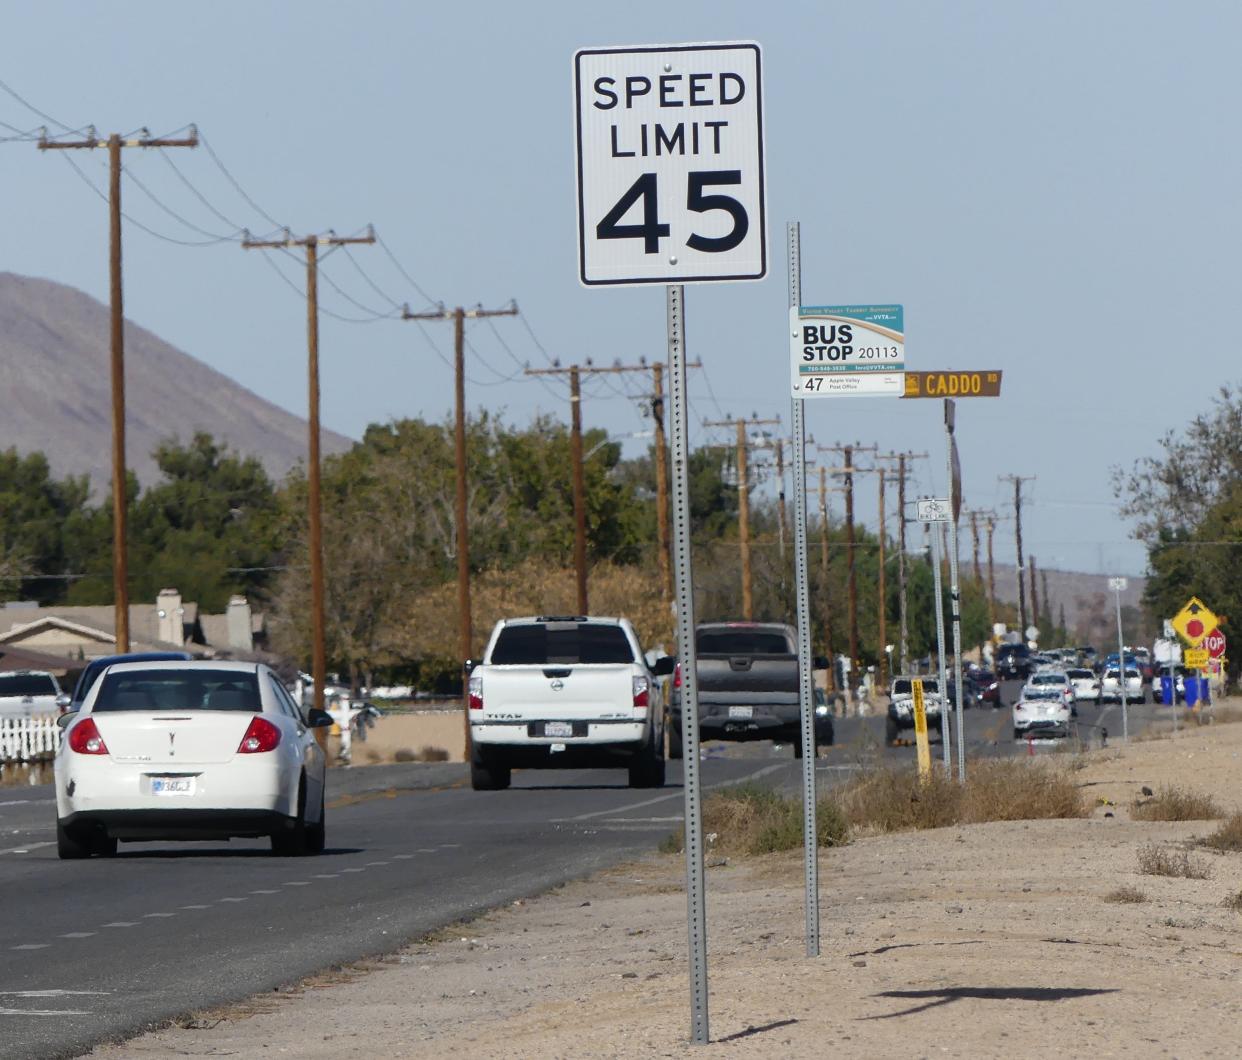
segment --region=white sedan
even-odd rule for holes
[[[1091,669],[1083,668],[1074,668],[1066,671],[1073,689],[1074,697],[1077,701],[1098,701],[1100,697],[1100,681]]]
[[[1101,703],[1108,701],[1120,702],[1122,698],[1118,668],[1114,666],[1107,668],[1102,678],[1099,699]],[[1124,694],[1126,702],[1145,702],[1145,697],[1141,673],[1138,669],[1127,666],[1125,671]]]
[[[238,662],[167,661],[115,664],[95,683],[78,712],[60,716],[64,734],[55,759],[58,854],[63,860],[115,854],[118,841],[227,839],[231,837],[270,837],[273,853],[281,855],[318,854],[325,848],[325,757],[313,730],[333,724],[327,712],[311,711],[307,719],[272,671],[262,664]]]
[[[1071,709],[1062,692],[1053,687],[1029,690],[1012,707],[1014,739],[1021,739],[1037,734],[1059,735],[1068,736],[1071,714]]]

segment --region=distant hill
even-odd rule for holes
[[[1046,573],[1053,620],[1059,619],[1060,607],[1064,607],[1067,627],[1071,630],[1077,629],[1088,639],[1105,643],[1116,642],[1115,596],[1108,586],[1110,576],[1048,569]],[[1017,605],[1016,569],[1013,565],[995,564],[996,599]],[[1122,608],[1128,619],[1130,612],[1126,609],[1140,609],[1146,578],[1128,576],[1128,587],[1121,595]],[[1134,635],[1136,639],[1144,639],[1150,635],[1150,620],[1144,620]],[[967,577],[974,571],[966,557],[961,573]],[[1046,610],[1042,595],[1043,569],[1036,567],[1040,576],[1041,610]],[[1028,613],[1031,606],[1029,575],[1026,582]],[[1126,635],[1128,641],[1132,634],[1127,630]]]
[[[5,398],[0,423],[0,449],[15,447],[21,452],[44,451],[56,476],[87,473],[101,492],[110,480],[110,309],[81,291],[47,280],[0,272],[0,388]],[[159,478],[151,453],[160,442],[173,436],[188,441],[197,430],[206,430],[241,454],[259,458],[271,475],[280,478],[306,453],[306,421],[274,405],[128,320],[125,329],[127,396],[127,461],[145,487]],[[346,437],[324,430],[322,440],[324,454],[343,451],[353,444]]]

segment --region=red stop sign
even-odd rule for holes
[[[1225,653],[1226,649],[1226,639],[1224,634],[1218,629],[1214,629],[1203,641],[1202,646],[1208,650],[1210,657],[1214,659],[1222,657]]]
[[[1202,638],[1205,632],[1205,628],[1203,622],[1197,618],[1192,618],[1186,624],[1186,634],[1191,641],[1197,641]]]

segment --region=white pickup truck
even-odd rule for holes
[[[501,620],[492,631],[482,662],[470,670],[468,687],[471,742],[471,781],[475,791],[508,788],[512,768],[628,767],[630,787],[660,787],[665,782],[664,706],[658,677],[672,672],[674,660],[665,656],[649,667],[630,622],[622,618],[542,616]]]

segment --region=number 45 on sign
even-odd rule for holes
[[[753,42],[580,50],[574,58],[580,281],[585,285],[676,284],[762,278],[766,273],[766,233],[760,48]]]

